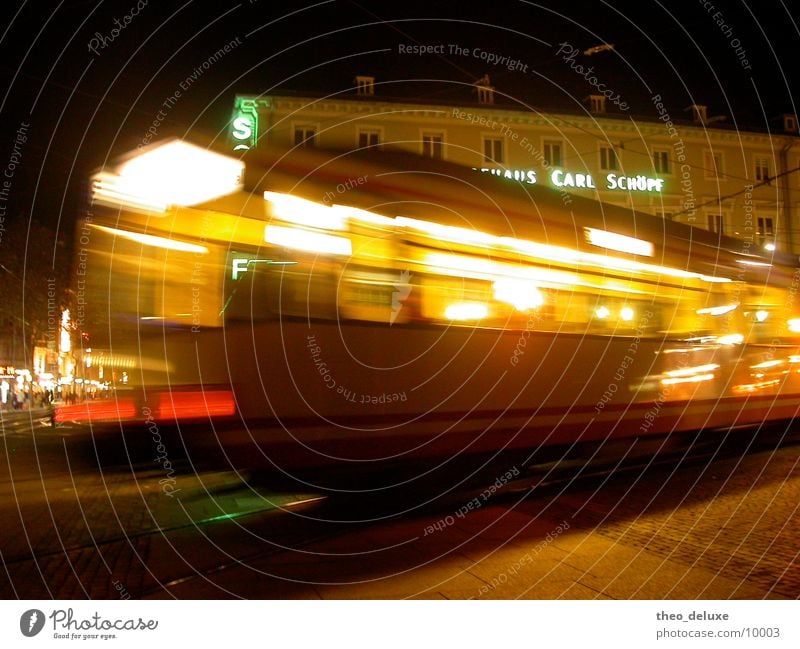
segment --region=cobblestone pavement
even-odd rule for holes
[[[313,520],[330,516],[336,509],[296,509],[296,502],[312,501],[304,494],[268,492],[247,482],[247,477],[221,472],[194,473],[189,466],[178,467],[175,487],[181,490],[178,498],[164,495],[160,469],[93,471],[88,467],[46,478],[33,472],[22,478],[9,455],[0,480],[0,550],[4,567],[0,574],[0,596],[5,598],[166,597],[191,598],[487,598],[587,599],[800,598],[799,536],[800,476],[797,445],[696,466],[656,467],[641,474],[539,490],[533,495],[520,490],[489,498],[455,500],[436,513],[354,524]]]

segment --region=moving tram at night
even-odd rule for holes
[[[559,445],[746,425],[793,418],[800,403],[800,274],[776,252],[765,255],[754,245],[632,211],[443,163],[397,152],[331,152],[311,148],[251,151],[238,158],[175,139],[145,147],[98,172],[93,179],[93,207],[80,226],[75,290],[80,299],[79,324],[91,337],[93,367],[114,380],[111,399],[61,407],[57,420],[134,421],[150,417],[161,422],[230,422],[237,433],[219,432],[220,442],[245,445],[253,456],[282,457],[308,464],[456,454]]]

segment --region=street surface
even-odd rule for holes
[[[535,481],[514,465],[494,467],[477,482],[444,495],[409,493],[407,502],[382,503],[379,490],[366,495],[318,493],[265,470],[231,471],[208,462],[191,462],[172,445],[169,472],[148,443],[121,445],[119,436],[76,427],[52,427],[46,418],[4,420],[0,448],[0,550],[4,567],[0,574],[1,598],[482,598],[589,599],[800,598],[800,515],[800,472],[797,446],[790,443],[693,463],[673,462],[590,479],[551,480],[532,491]]]

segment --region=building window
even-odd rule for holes
[[[757,234],[759,244],[763,245],[766,243],[774,243],[775,239],[774,220],[772,217],[758,217],[757,220],[758,229]]]
[[[711,179],[722,179],[724,171],[723,164],[723,156],[721,152],[705,151],[704,154],[704,173],[706,178]]]
[[[358,149],[375,149],[379,147],[381,138],[380,137],[380,131],[376,129],[359,129],[358,136]]]
[[[545,141],[543,144],[544,161],[548,166],[561,167],[563,163],[562,152],[562,146],[560,142],[550,141]]]
[[[441,133],[422,133],[422,153],[424,156],[436,159],[443,159],[443,149],[444,135]]]
[[[491,163],[500,164],[504,163],[504,143],[502,138],[490,137],[485,137],[483,141],[484,161]]]
[[[478,97],[479,103],[484,104],[494,104],[494,88],[485,86],[477,86]]]
[[[309,147],[316,146],[316,142],[317,128],[314,126],[305,125],[301,126],[296,126],[294,130],[294,142],[295,146]]]
[[[606,113],[606,96],[602,95],[591,95],[588,97],[590,112],[593,113]]]
[[[757,181],[768,181],[770,178],[770,159],[766,156],[758,156],[754,158],[755,177]]]
[[[724,234],[723,221],[723,216],[720,214],[708,214],[708,230],[721,235]]]
[[[372,76],[358,76],[355,78],[357,95],[362,96],[370,96],[374,95],[374,86],[375,78]]]
[[[653,150],[652,157],[653,155],[653,164],[655,172],[659,174],[670,174],[671,172],[670,154],[669,150]]]
[[[656,216],[660,217],[666,221],[673,221],[674,219],[674,212],[670,211],[656,211]]]
[[[789,115],[784,115],[783,123],[784,121],[784,131],[787,133],[796,134],[798,130],[798,125],[797,120],[795,115],[787,114]]]
[[[602,170],[615,171],[619,169],[619,163],[615,149],[612,147],[600,146],[600,167]]]

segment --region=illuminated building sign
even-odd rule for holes
[[[643,175],[627,176],[610,173],[605,176],[605,185],[600,189],[645,192],[662,192],[665,179],[651,177]],[[586,173],[577,173],[556,169],[549,173],[549,180],[551,185],[558,188],[571,188],[598,189],[593,176]],[[511,169],[473,168],[477,171],[494,175],[525,184],[536,184],[538,180],[537,171],[532,169]]]
[[[248,150],[256,145],[258,134],[258,109],[257,104],[259,101],[263,104],[265,100],[250,99],[241,97],[237,97],[236,99],[230,127],[230,138],[233,146],[233,150]]]

